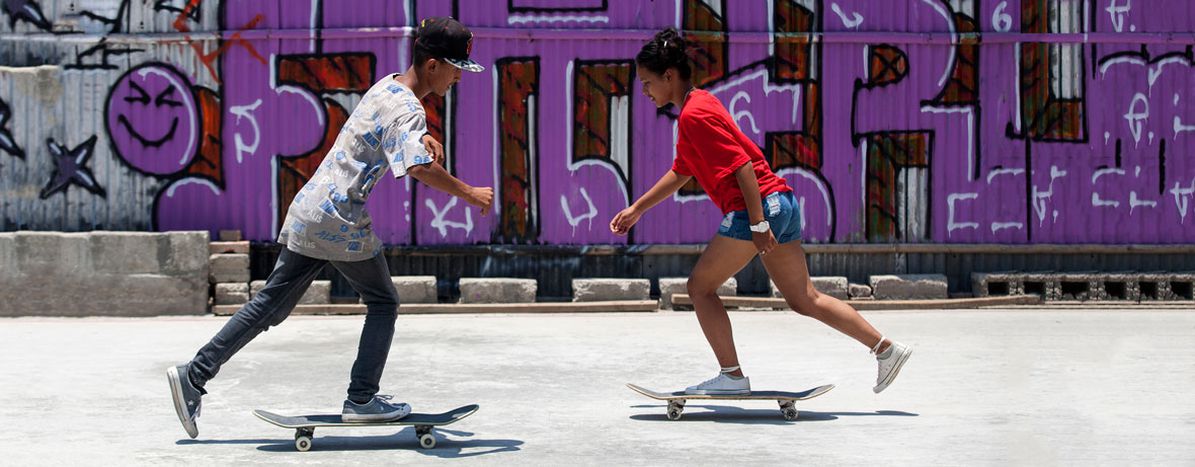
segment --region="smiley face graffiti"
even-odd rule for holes
[[[136,67],[122,76],[114,86],[107,103],[106,126],[115,151],[133,167],[152,174],[165,175],[176,173],[187,167],[196,155],[200,132],[199,125],[200,119],[191,85],[187,79],[168,65],[156,62]]]

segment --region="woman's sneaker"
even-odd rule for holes
[[[877,382],[873,390],[877,394],[887,388],[893,381],[900,371],[903,365],[912,353],[912,348],[898,342],[892,341],[889,348],[877,355],[878,371]]]
[[[750,385],[748,377],[734,378],[724,373],[720,373],[719,375],[700,384],[686,388],[685,393],[693,395],[743,395],[750,394]]]
[[[385,422],[398,420],[410,414],[412,409],[405,403],[392,404],[388,402],[391,396],[378,395],[365,404],[358,404],[350,400],[345,400],[341,417],[344,422]]]

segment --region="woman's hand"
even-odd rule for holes
[[[638,221],[642,214],[633,205],[619,212],[610,223],[610,230],[617,235],[626,235],[629,231]]]
[[[756,232],[752,232],[752,240],[757,250],[761,256],[768,253],[778,246],[778,242],[770,229],[766,232],[762,233]]]

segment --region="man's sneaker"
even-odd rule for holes
[[[350,400],[345,400],[341,417],[344,422],[385,422],[398,420],[410,414],[412,409],[405,403],[393,404],[389,402],[390,396],[378,395],[366,404],[358,404]]]
[[[189,378],[189,363],[167,369],[167,375],[176,412],[181,423],[190,438],[196,438],[198,434],[196,420],[200,414],[202,391],[194,387]]]
[[[736,378],[732,378],[726,374],[720,373],[719,375],[700,384],[686,388],[685,393],[693,395],[743,395],[750,394],[750,383],[748,377]]]
[[[892,341],[888,349],[877,355],[878,371],[877,382],[873,390],[877,394],[889,386],[899,373],[903,365],[912,353],[912,348],[898,342]]]

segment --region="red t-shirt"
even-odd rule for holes
[[[683,176],[694,176],[705,191],[724,214],[747,209],[742,192],[734,173],[745,164],[751,161],[759,185],[761,198],[773,193],[791,191],[785,180],[775,175],[759,149],[739,128],[718,99],[705,90],[693,90],[689,95],[681,110],[678,127],[677,155],[672,170]]]

